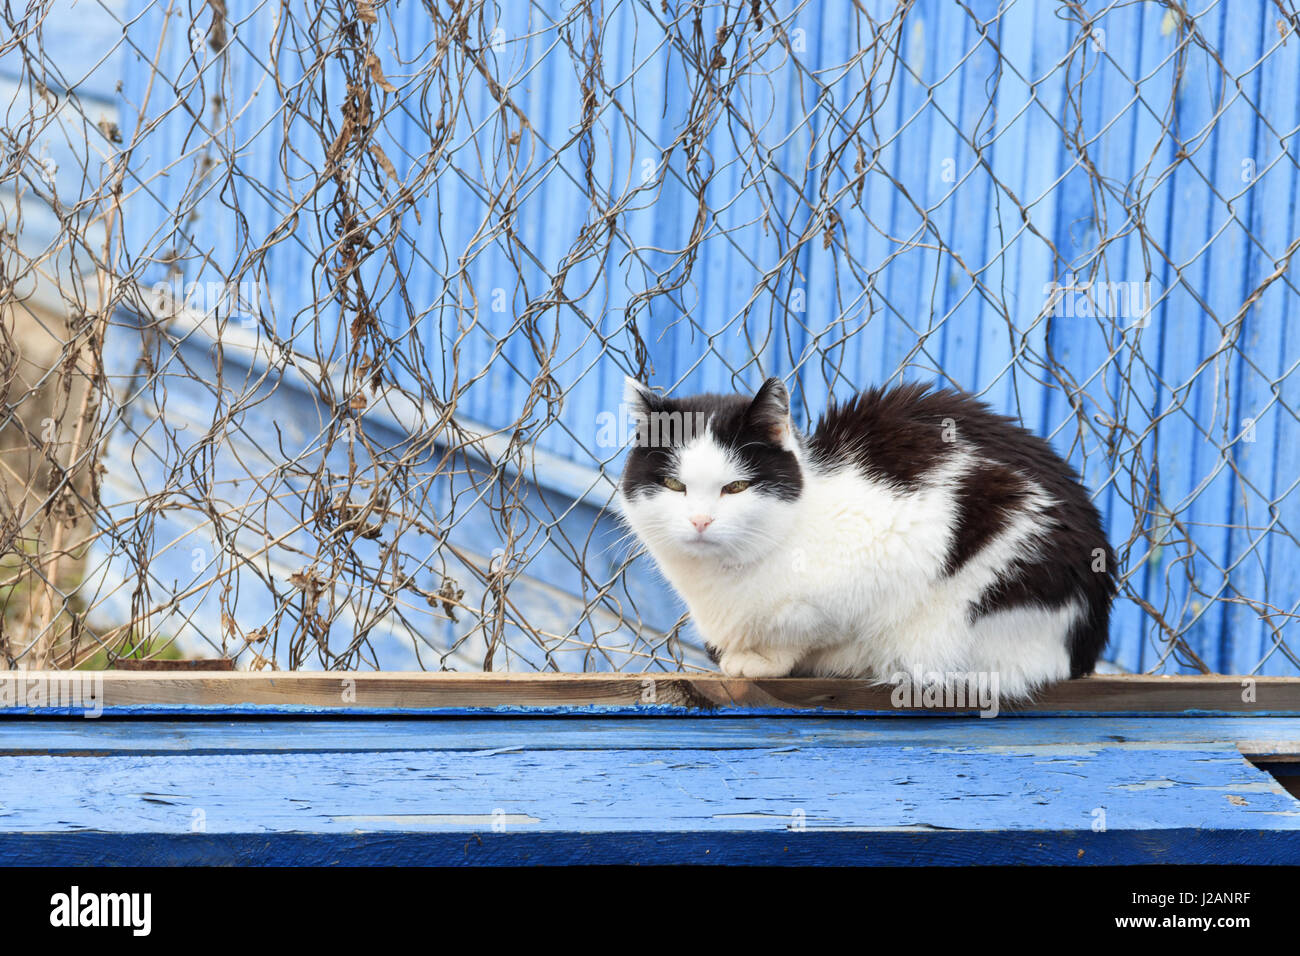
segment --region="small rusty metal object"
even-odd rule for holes
[[[115,670],[144,671],[234,671],[234,660],[228,658],[180,660],[158,660],[119,658],[111,665]]]

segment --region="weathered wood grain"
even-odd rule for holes
[[[161,719],[104,720],[56,719],[0,721],[0,756],[34,755],[96,757],[114,755],[328,752],[367,753],[410,751],[696,750],[701,751],[906,747],[926,749],[936,755],[963,752],[1014,753],[1041,757],[1092,753],[1101,750],[1197,749],[1229,743],[1249,757],[1277,762],[1300,758],[1300,718],[1124,717],[1044,717],[1014,721],[979,721],[960,717],[867,719],[795,716],[719,720],[711,717],[682,717],[664,721],[617,716],[582,718],[548,716],[509,720],[498,717],[437,717],[193,720]]]
[[[16,718],[0,721],[0,863],[99,865],[182,863],[307,864],[752,863],[969,865],[973,864],[1300,863],[1300,802],[1252,760],[1271,765],[1300,754],[1300,717],[1042,716],[987,721],[965,717],[827,716],[793,708],[776,717],[683,716],[648,719],[605,714],[544,716],[528,709],[480,716],[340,714],[299,719],[271,707],[272,718]]]
[[[0,756],[0,858],[8,862],[165,862],[652,863],[675,862],[969,863],[1300,862],[1300,804],[1227,742],[1115,740],[1095,721],[1079,720],[1075,740],[1035,746],[1017,739],[1038,721],[940,721],[932,727],[963,725],[975,735],[952,746],[924,737],[888,739],[900,721],[840,718],[826,722],[844,731],[868,722],[886,735],[867,747],[819,746],[818,735],[794,745],[732,749],[675,745],[677,720],[639,722],[662,746],[619,747],[616,739],[599,748],[428,749],[343,751],[112,753],[91,758],[38,755]],[[605,718],[570,719],[599,733]],[[536,728],[536,720],[507,718],[498,722]],[[227,733],[251,730],[259,722],[238,722]],[[460,720],[429,721],[454,729]],[[258,731],[242,747],[257,747]]]
[[[102,688],[102,704],[109,713],[169,714],[344,713],[373,714],[576,713],[756,715],[790,713],[829,714],[950,714],[964,712],[941,708],[910,710],[895,707],[891,688],[863,681],[810,679],[741,680],[716,675],[396,673],[392,672],[142,673],[112,671],[80,676]],[[1000,713],[1065,714],[1171,714],[1300,716],[1300,678],[1209,676],[1150,677],[1105,675],[1061,683],[1043,692],[1036,701],[1012,709],[1004,704]],[[22,682],[67,678],[68,673],[0,672],[0,714],[81,713],[81,708],[13,705]]]
[[[318,832],[441,830],[678,831],[856,828],[861,829],[1063,830],[1087,828],[1096,809],[1105,807],[1107,829],[1300,829],[1300,808],[1269,776],[1250,765],[1229,745],[1196,749],[1109,749],[1042,756],[980,751],[946,754],[942,761],[923,748],[885,747],[846,752],[815,747],[773,750],[435,751],[358,754],[316,753],[112,756],[96,758],[92,777],[84,760],[54,757],[6,757],[3,830],[111,829],[116,832],[192,832],[198,819],[207,832],[305,831]]]

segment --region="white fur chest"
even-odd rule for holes
[[[843,641],[868,638],[893,626],[912,613],[942,569],[951,534],[952,493],[942,482],[905,495],[846,469],[836,474],[811,475],[785,539],[759,560],[740,567],[729,567],[700,558],[686,558],[670,551],[654,554],[671,583],[683,596],[702,635],[719,650],[788,644],[796,654]]]

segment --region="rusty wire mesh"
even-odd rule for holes
[[[771,372],[788,377],[805,423],[830,395],[905,376],[947,379],[1017,413],[1071,456],[1103,503],[1123,567],[1122,650],[1132,667],[1294,672],[1296,461],[1299,346],[1283,329],[1295,306],[1293,209],[1270,198],[1294,194],[1298,17],[1291,3],[1251,4],[1251,30],[1230,4],[938,4],[582,1],[567,3],[168,0],[93,3],[4,5],[0,227],[0,388],[4,399],[0,659],[9,667],[110,665],[120,657],[224,656],[246,667],[673,669],[706,665],[680,612],[607,515],[621,444],[603,435],[625,371],[671,389],[751,387]],[[1183,204],[1195,204],[1205,236],[1186,249]],[[1016,19],[1029,16],[1043,45],[1019,49]],[[1257,643],[1223,652],[1222,635],[1250,627]],[[1119,316],[1096,299],[1139,289]]]

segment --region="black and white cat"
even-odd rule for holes
[[[737,677],[834,676],[924,682],[936,674],[995,673],[1002,698],[1024,698],[1046,683],[1090,672],[1107,641],[1109,610],[1115,591],[1114,558],[1097,513],[1073,470],[1041,439],[964,393],[915,385],[871,390],[829,409],[808,437],[792,428],[787,390],[779,379],[768,379],[756,394],[664,398],[629,377],[624,398],[639,426],[619,487],[624,518],[681,596],[724,674]]]

